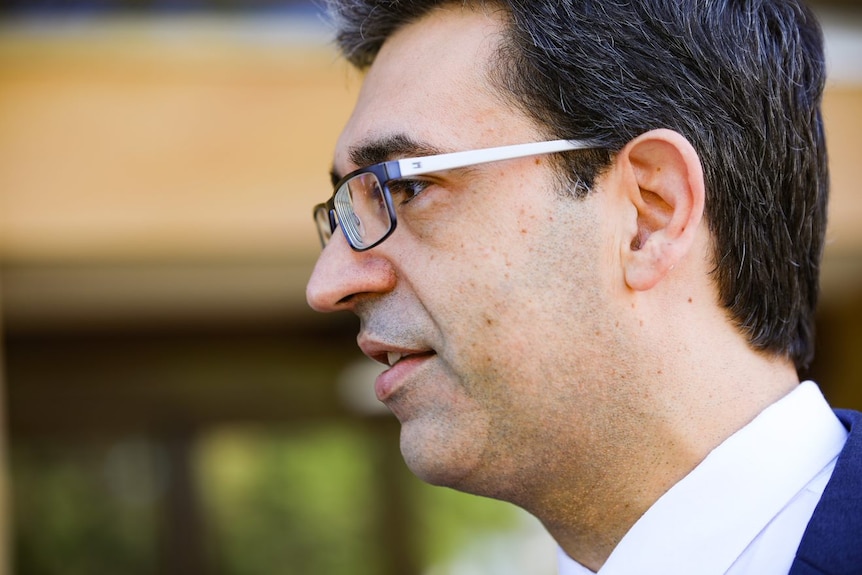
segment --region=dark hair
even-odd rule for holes
[[[511,100],[553,136],[592,140],[608,150],[619,150],[634,137],[653,128],[669,128],[686,136],[701,156],[707,188],[706,219],[713,236],[714,273],[721,303],[755,349],[792,358],[799,370],[807,367],[813,355],[814,315],[826,223],[828,171],[820,105],[825,79],[822,32],[812,12],[799,0],[478,0],[466,3],[503,8],[511,23],[500,49],[494,80]],[[453,0],[329,0],[338,27],[337,40],[344,55],[359,68],[370,66],[384,41],[398,28]],[[577,167],[580,178],[587,182],[611,160],[593,157],[585,178],[583,164]]]

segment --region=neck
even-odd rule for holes
[[[529,501],[525,507],[541,520],[549,532],[567,553],[584,566],[597,571],[630,528],[657,499],[694,469],[714,448],[751,421],[764,409],[794,389],[798,382],[795,369],[789,361],[765,356],[752,350],[733,331],[721,344],[724,353],[715,353],[715,347],[724,336],[713,331],[707,340],[682,332],[684,347],[679,347],[670,362],[654,354],[642,355],[637,362],[638,373],[656,374],[651,380],[632,379],[636,384],[626,386],[630,393],[614,404],[622,407],[613,416],[613,427],[605,430],[606,436],[591,439],[600,450],[587,458],[573,457],[575,468],[559,469],[561,473],[548,481],[542,499]]]

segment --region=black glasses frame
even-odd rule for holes
[[[367,245],[360,243],[359,233],[351,223],[346,221],[340,226],[348,243],[353,250],[359,252],[368,250],[380,244],[393,233],[397,225],[397,217],[389,187],[389,181],[485,163],[552,153],[596,148],[590,142],[576,140],[553,140],[547,141],[503,146],[382,162],[358,169],[346,175],[335,184],[333,194],[328,201],[314,207],[314,217],[322,245],[325,249],[343,217],[353,215],[344,210],[352,210],[349,206],[350,202],[342,197],[349,194],[348,181],[364,174],[374,175],[382,193],[389,220],[388,229],[384,235]],[[346,206],[343,210],[339,210],[339,200]]]
[[[318,224],[318,231],[324,248],[340,223],[336,208],[337,196],[350,180],[364,174],[374,174],[382,192],[390,223],[388,231],[379,239],[368,245],[358,245],[342,225],[342,229],[350,247],[355,251],[365,251],[379,245],[393,233],[397,225],[397,217],[388,185],[390,181],[402,178],[398,160],[393,160],[361,168],[349,173],[335,184],[333,194],[327,202],[319,204],[314,208],[315,220]],[[328,217],[330,229],[328,235],[324,236],[325,230],[320,226],[323,209]]]

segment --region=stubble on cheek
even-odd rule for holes
[[[469,318],[461,316],[461,321],[452,333],[452,341],[460,341],[461,345],[439,349],[434,366],[422,379],[412,383],[409,392],[401,395],[392,407],[401,422],[401,450],[408,467],[421,479],[432,484],[446,486],[469,492],[477,492],[489,467],[493,467],[495,434],[493,429],[502,410],[496,405],[499,401],[500,375],[494,351],[500,348],[494,344],[488,349],[488,331],[497,321],[490,317],[490,324],[482,314],[478,313]]]

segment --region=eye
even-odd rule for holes
[[[389,182],[388,187],[394,203],[400,205],[407,203],[421,193],[431,185],[430,181],[405,179],[401,180],[394,180]]]

